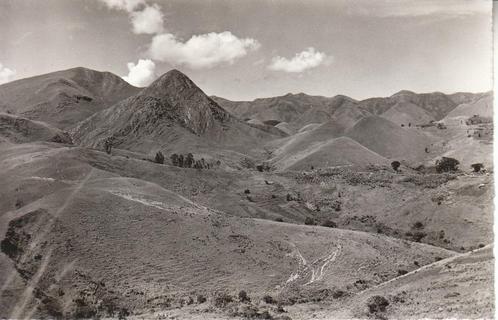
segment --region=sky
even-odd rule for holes
[[[451,93],[461,91],[480,92],[492,89],[492,1],[486,0],[192,0],[0,0],[0,83],[78,66],[115,73],[133,85],[144,86],[174,67],[183,72],[208,94],[235,100],[244,100],[302,92],[315,95],[330,96],[342,94],[358,99],[379,96],[389,96],[401,90]]]

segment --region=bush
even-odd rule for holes
[[[274,219],[276,220],[274,221],[279,222],[284,222],[284,220],[280,217]]]
[[[250,302],[251,300],[248,296],[246,291],[242,290],[238,293],[238,295],[239,301],[242,302]]]
[[[397,172],[401,164],[399,161],[393,161],[392,163],[391,161],[391,165],[393,169],[393,170]]]
[[[403,269],[399,269],[401,270],[398,270],[398,276],[404,275],[408,273],[408,271]]]
[[[385,297],[376,295],[378,296],[373,296],[368,299],[367,301],[367,305],[370,313],[383,312],[384,312],[386,308],[389,304],[388,300]]]
[[[439,173],[444,172],[448,172],[457,171],[458,169],[459,161],[453,158],[447,157],[442,157],[442,159],[436,161],[436,171]]]
[[[251,193],[249,189],[245,189],[244,192],[246,194],[250,194]]]
[[[155,162],[159,164],[164,164],[164,156],[161,151],[158,151],[155,156]]]
[[[273,298],[272,296],[268,295],[264,295],[262,299],[265,303],[270,304],[275,304],[276,302]]]
[[[346,292],[341,290],[337,290],[333,292],[332,297],[335,299],[337,299],[342,297],[346,295]]]
[[[207,301],[206,297],[204,295],[200,294],[198,294],[196,299],[197,301],[197,303],[201,304]]]
[[[306,217],[304,223],[306,225],[314,225],[316,224],[313,218],[309,217]]]
[[[412,236],[413,241],[418,242],[420,242],[427,234],[424,232],[416,231],[418,232],[414,232]]]
[[[480,163],[474,163],[476,164],[472,164],[471,167],[473,168],[474,172],[479,172],[484,168],[484,164]]]
[[[337,227],[337,224],[334,222],[330,220],[327,220],[325,221],[320,225],[324,227],[335,228]]]
[[[221,308],[222,308],[226,306],[230,303],[233,302],[233,297],[228,294],[224,292],[220,293],[217,293],[215,297],[214,298],[214,306]]]
[[[418,221],[414,223],[413,228],[414,229],[423,229],[424,227],[423,223],[419,221]]]

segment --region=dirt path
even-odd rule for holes
[[[283,287],[296,283],[304,285],[308,285],[322,280],[327,270],[341,253],[342,249],[342,245],[337,245],[326,254],[312,261],[311,263],[306,260],[294,243],[290,243],[294,250],[289,255],[297,260],[298,264],[297,268],[289,277],[286,281]]]

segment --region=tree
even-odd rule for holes
[[[242,302],[250,302],[251,300],[248,296],[246,291],[242,290],[238,293],[239,301]]]
[[[175,153],[170,156],[171,161],[174,166],[179,166],[179,158],[178,154]]]
[[[105,151],[107,154],[111,154],[112,146],[112,139],[113,138],[109,137],[104,140],[104,147]]]
[[[184,167],[184,157],[181,153],[178,158],[178,166],[180,167]]]
[[[160,164],[164,164],[164,156],[161,151],[158,151],[155,156],[155,162]]]
[[[195,163],[194,157],[192,153],[188,153],[185,159],[184,166],[187,168],[191,168]]]
[[[474,163],[476,164],[472,164],[471,167],[473,168],[474,172],[479,172],[484,168],[484,164],[482,163]]]
[[[393,170],[397,172],[401,164],[399,161],[393,161],[392,163],[391,161],[391,165],[393,169]]]
[[[330,220],[325,220],[327,221],[324,221],[321,225],[325,227],[334,228],[338,227],[336,226],[338,225],[334,222]]]
[[[305,225],[315,225],[315,223],[314,219],[310,217],[306,217],[305,220]]]
[[[388,300],[385,297],[376,295],[378,296],[373,296],[368,299],[367,301],[367,305],[370,313],[383,312],[387,309],[386,308],[389,304]]]
[[[442,157],[442,159],[436,161],[436,170],[438,173],[445,172],[457,171],[458,169],[459,161],[453,158],[447,157]]]

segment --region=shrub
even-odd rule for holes
[[[155,162],[159,164],[164,164],[164,156],[161,151],[158,151],[155,156]]]
[[[250,194],[251,193],[249,189],[245,189],[244,192],[246,194]]]
[[[279,222],[284,222],[284,220],[280,217],[274,219],[276,220],[274,221]]]
[[[233,297],[228,294],[224,292],[220,293],[217,293],[215,297],[214,298],[214,306],[221,308],[225,307],[226,306],[230,303],[233,302]]]
[[[310,217],[306,217],[304,223],[306,225],[315,225],[315,223],[314,219]]]
[[[397,172],[401,164],[399,161],[393,161],[392,163],[391,161],[391,165],[393,169],[393,170]]]
[[[480,172],[482,168],[483,169],[484,168],[484,164],[480,163],[474,163],[476,164],[472,164],[471,167],[473,168],[474,172]]]
[[[333,292],[332,297],[335,299],[337,299],[342,297],[346,295],[346,292],[341,290],[337,290]]]
[[[418,232],[414,232],[412,236],[413,241],[418,242],[420,242],[426,235],[426,233],[424,232],[416,231]]]
[[[268,295],[264,295],[262,299],[265,303],[270,304],[275,304],[276,302],[273,298],[272,296]]]
[[[322,226],[332,228],[336,228],[337,226],[338,225],[334,222],[330,220],[328,220],[324,221],[321,225]]]
[[[439,173],[444,172],[457,171],[458,169],[459,161],[453,158],[447,157],[442,157],[442,159],[436,161],[436,171]]]
[[[418,221],[414,223],[413,228],[414,229],[423,229],[424,227],[423,223],[419,221]]]
[[[242,290],[238,293],[238,295],[239,301],[242,302],[250,302],[251,300],[248,296],[246,291]]]
[[[478,247],[481,248],[485,247],[485,245],[483,244],[479,244]]]
[[[408,273],[408,271],[403,269],[399,269],[401,270],[398,270],[398,276],[404,275]]]
[[[198,294],[196,299],[197,301],[197,303],[201,304],[207,301],[206,297],[204,295],[200,294]]]
[[[443,258],[438,256],[436,256],[435,259],[435,261],[439,261],[444,259]]]
[[[389,304],[388,300],[385,297],[376,295],[371,297],[367,300],[367,305],[370,313],[383,312],[384,312],[386,308]]]

